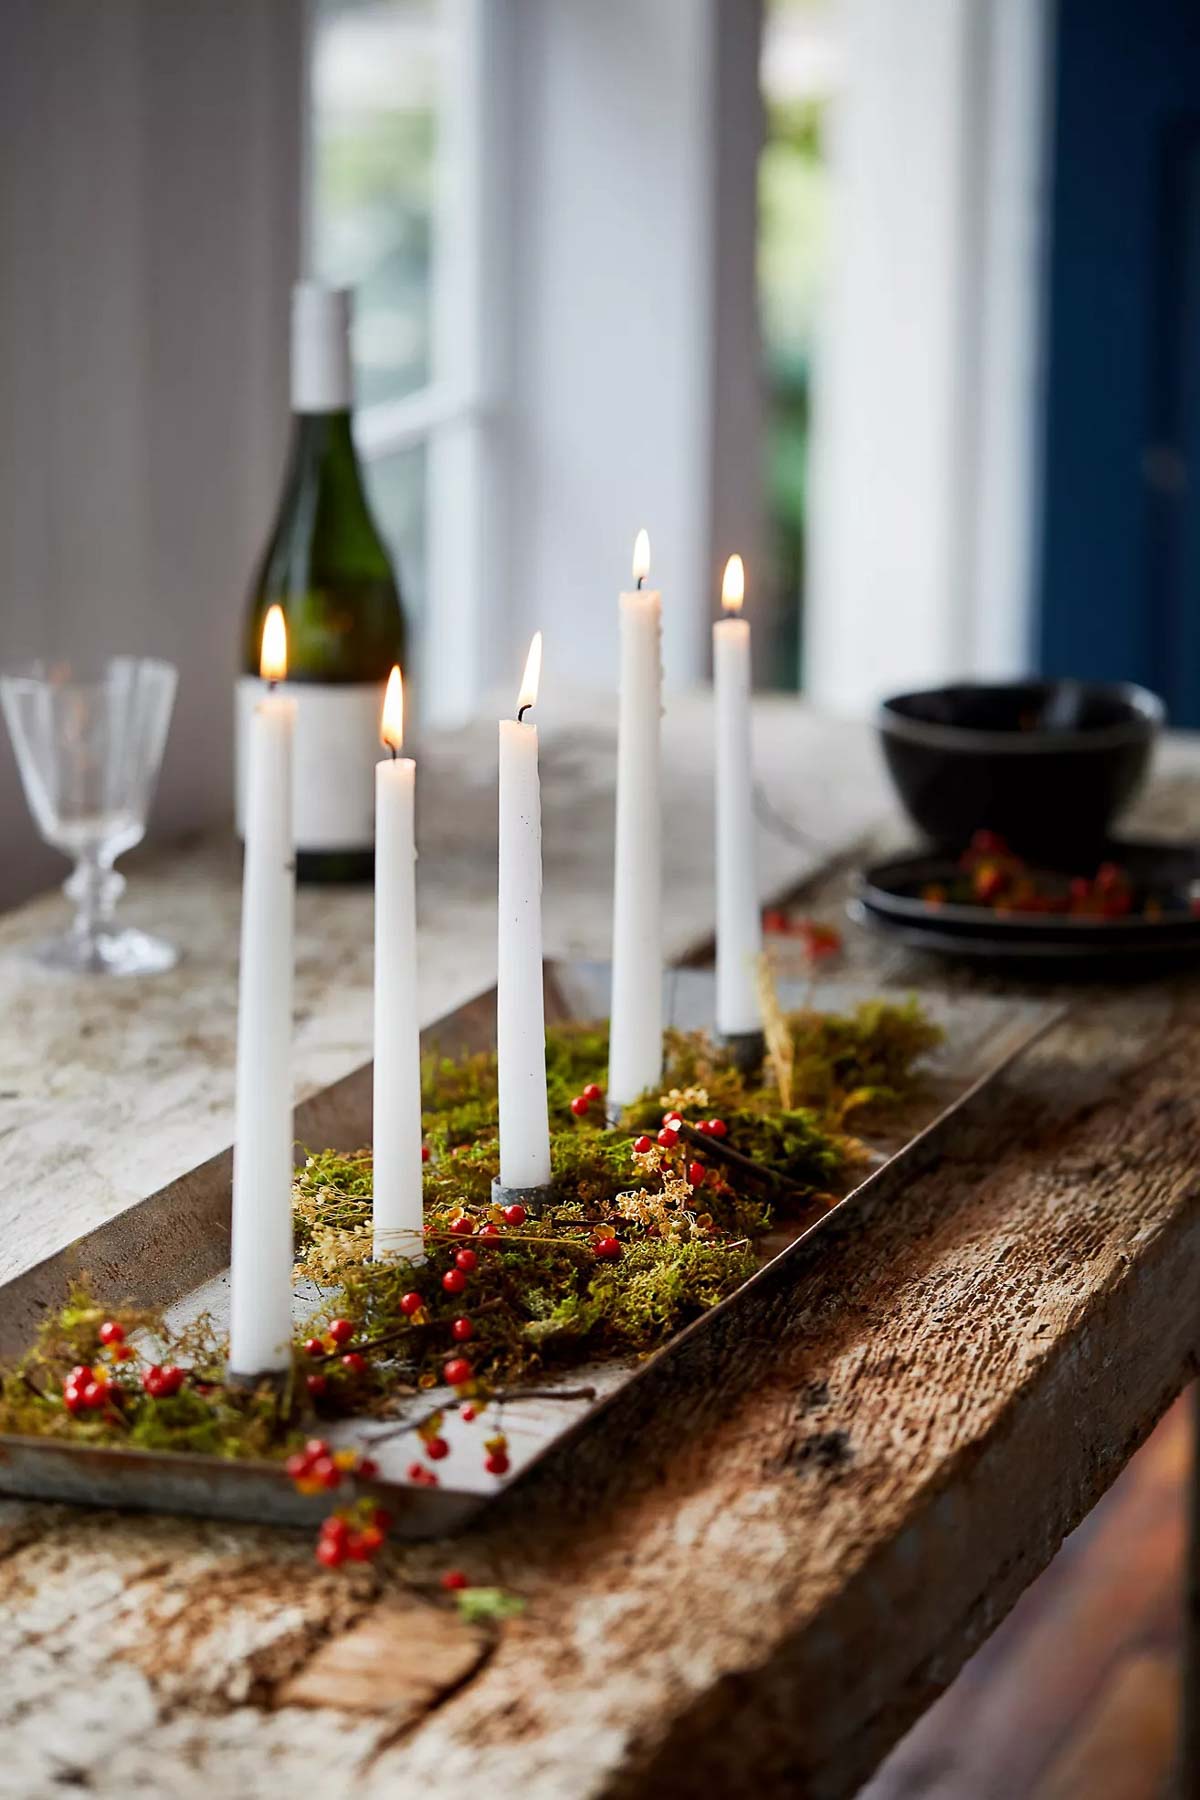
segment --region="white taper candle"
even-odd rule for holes
[[[623,1107],[660,1081],[662,1060],[661,593],[641,587],[649,568],[649,542],[644,530],[638,534],[634,554],[635,591],[620,594],[620,669],[610,1038],[607,1100]]]
[[[295,702],[270,691],[256,705],[250,727],[240,954],[231,1258],[230,1370],[243,1377],[287,1369],[290,1359],[293,1247],[292,1226],[293,1134],[291,1049],[294,940],[294,856],[292,836],[292,768]],[[280,607],[270,608],[263,633],[262,674],[268,679],[282,679],[286,671],[286,629]]]
[[[518,705],[518,719],[499,722],[499,875],[497,1025],[500,1181],[506,1188],[542,1187],[550,1181],[550,1158],[545,1056],[541,902],[542,880],[541,818],[537,729],[520,716],[535,703],[540,672],[541,632],[532,641]]]
[[[751,639],[748,621],[736,616],[744,598],[744,575],[740,556],[728,559],[721,599],[728,615],[713,625],[715,708],[717,906],[716,1027],[721,1035],[738,1035],[762,1029],[756,975],[762,937],[755,851],[751,714]]]
[[[373,1252],[376,1260],[389,1253],[416,1257],[423,1251],[423,1185],[419,1023],[417,993],[414,802],[415,798],[415,761],[395,756],[403,737],[403,703],[400,670],[394,667],[387,686],[381,735],[393,754],[376,765],[375,926],[373,1113]]]

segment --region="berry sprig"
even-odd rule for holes
[[[127,1423],[120,1409],[123,1403],[136,1394],[136,1388],[120,1380],[121,1368],[137,1360],[137,1352],[126,1340],[126,1328],[119,1320],[106,1319],[97,1327],[97,1354],[91,1363],[74,1365],[63,1379],[62,1396],[64,1407],[74,1415],[89,1412],[101,1413],[111,1422]],[[146,1396],[154,1400],[170,1398],[179,1393],[187,1378],[186,1370],[174,1365],[151,1364],[140,1373],[140,1386]],[[108,1356],[107,1365],[101,1358]]]
[[[373,1560],[383,1546],[391,1521],[390,1515],[367,1495],[356,1494],[351,1501],[323,1520],[315,1552],[317,1562],[332,1569],[347,1561],[366,1562]],[[372,1480],[379,1472],[373,1460],[351,1449],[333,1451],[324,1439],[314,1438],[287,1460],[286,1469],[298,1492],[308,1495],[337,1490],[347,1483]]]

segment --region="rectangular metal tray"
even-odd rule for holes
[[[464,1424],[451,1407],[444,1432],[452,1444],[436,1489],[411,1485],[404,1474],[418,1446],[411,1432],[392,1436],[371,1451],[380,1464],[380,1489],[401,1537],[433,1536],[454,1528],[508,1488],[551,1451],[568,1449],[595,1416],[622,1395],[650,1401],[654,1375],[701,1380],[721,1356],[735,1355],[739,1319],[797,1277],[802,1250],[835,1220],[845,1222],[865,1194],[899,1189],[952,1132],[956,1113],[1059,1016],[1061,1010],[1035,1001],[925,997],[922,1002],[947,1034],[943,1047],[931,1059],[928,1103],[916,1111],[905,1137],[871,1144],[875,1167],[835,1205],[787,1222],[764,1247],[762,1267],[732,1295],[643,1361],[572,1370],[538,1385],[595,1389],[592,1399],[521,1402],[504,1410],[512,1469],[500,1480],[483,1471],[479,1424]],[[101,1302],[133,1301],[187,1318],[208,1309],[220,1322],[227,1309],[231,1152],[226,1150],[0,1288],[0,1358],[12,1359],[30,1343],[43,1316],[61,1305],[69,1281],[85,1272]],[[299,1495],[279,1465],[0,1434],[0,1492],[87,1504],[301,1524],[319,1519],[328,1502]],[[353,1150],[371,1141],[371,1064],[366,1065],[296,1108],[296,1141],[305,1147]],[[548,1022],[602,1018],[608,1003],[608,971],[605,965],[560,962],[545,968]],[[434,1024],[423,1035],[423,1047],[453,1056],[495,1044],[494,992],[488,992]],[[677,970],[665,977],[665,1018],[673,1025],[693,1029],[711,1023],[714,983],[708,971]],[[878,993],[862,986],[823,981],[813,1003],[828,1011],[842,1010]],[[380,1420],[344,1420],[324,1432],[334,1442],[359,1444],[383,1428]],[[783,987],[780,996],[786,1007],[808,1003],[808,989]],[[315,1307],[315,1295],[299,1293],[295,1316],[304,1319]],[[435,1393],[421,1396],[421,1412],[438,1399]]]

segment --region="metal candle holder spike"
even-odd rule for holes
[[[742,1075],[752,1075],[761,1069],[766,1053],[765,1033],[759,1028],[748,1032],[720,1034],[717,1039],[718,1044],[727,1051],[734,1066]]]
[[[540,1216],[552,1192],[550,1186],[510,1187],[503,1184],[496,1176],[491,1184],[491,1198],[494,1205],[506,1207],[516,1204],[522,1205],[531,1216]]]

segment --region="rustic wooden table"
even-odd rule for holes
[[[1200,1333],[1194,1276],[1200,1263],[1200,981],[1183,975],[1120,989],[1076,990],[1072,1012],[971,1111],[945,1151],[894,1204],[827,1236],[766,1334],[746,1346],[739,1392],[667,1393],[647,1420],[592,1432],[582,1451],[550,1461],[460,1540],[406,1551],[375,1583],[319,1572],[306,1537],[264,1529],[0,1502],[0,1794],[209,1795],[428,1795],[849,1795],[1054,1553],[1192,1373]],[[57,922],[58,900],[40,901],[0,922],[0,1137],[0,1274],[13,1274],[222,1147],[231,1130],[237,879],[230,850],[203,845],[132,868],[129,914],[182,940],[189,954],[175,974],[139,985],[52,984],[21,963],[20,949]],[[838,918],[848,850],[895,828],[867,732],[768,701],[758,711],[764,888],[775,893],[807,881],[811,911]],[[423,996],[428,1017],[456,1004],[493,976],[491,734],[471,732],[430,746],[422,783]],[[570,726],[545,731],[548,950],[560,954],[606,954],[613,752],[609,724],[577,708]],[[305,892],[299,905],[298,1074],[306,1093],[345,1073],[369,1054],[370,896]],[[697,950],[711,925],[709,710],[698,700],[673,705],[668,722],[668,883],[674,954]],[[524,1617],[485,1631],[415,1597],[403,1577],[433,1575],[450,1561],[527,1597]],[[1185,835],[1200,801],[1200,746],[1170,741],[1138,823]],[[884,989],[987,986],[853,935],[846,956]]]

